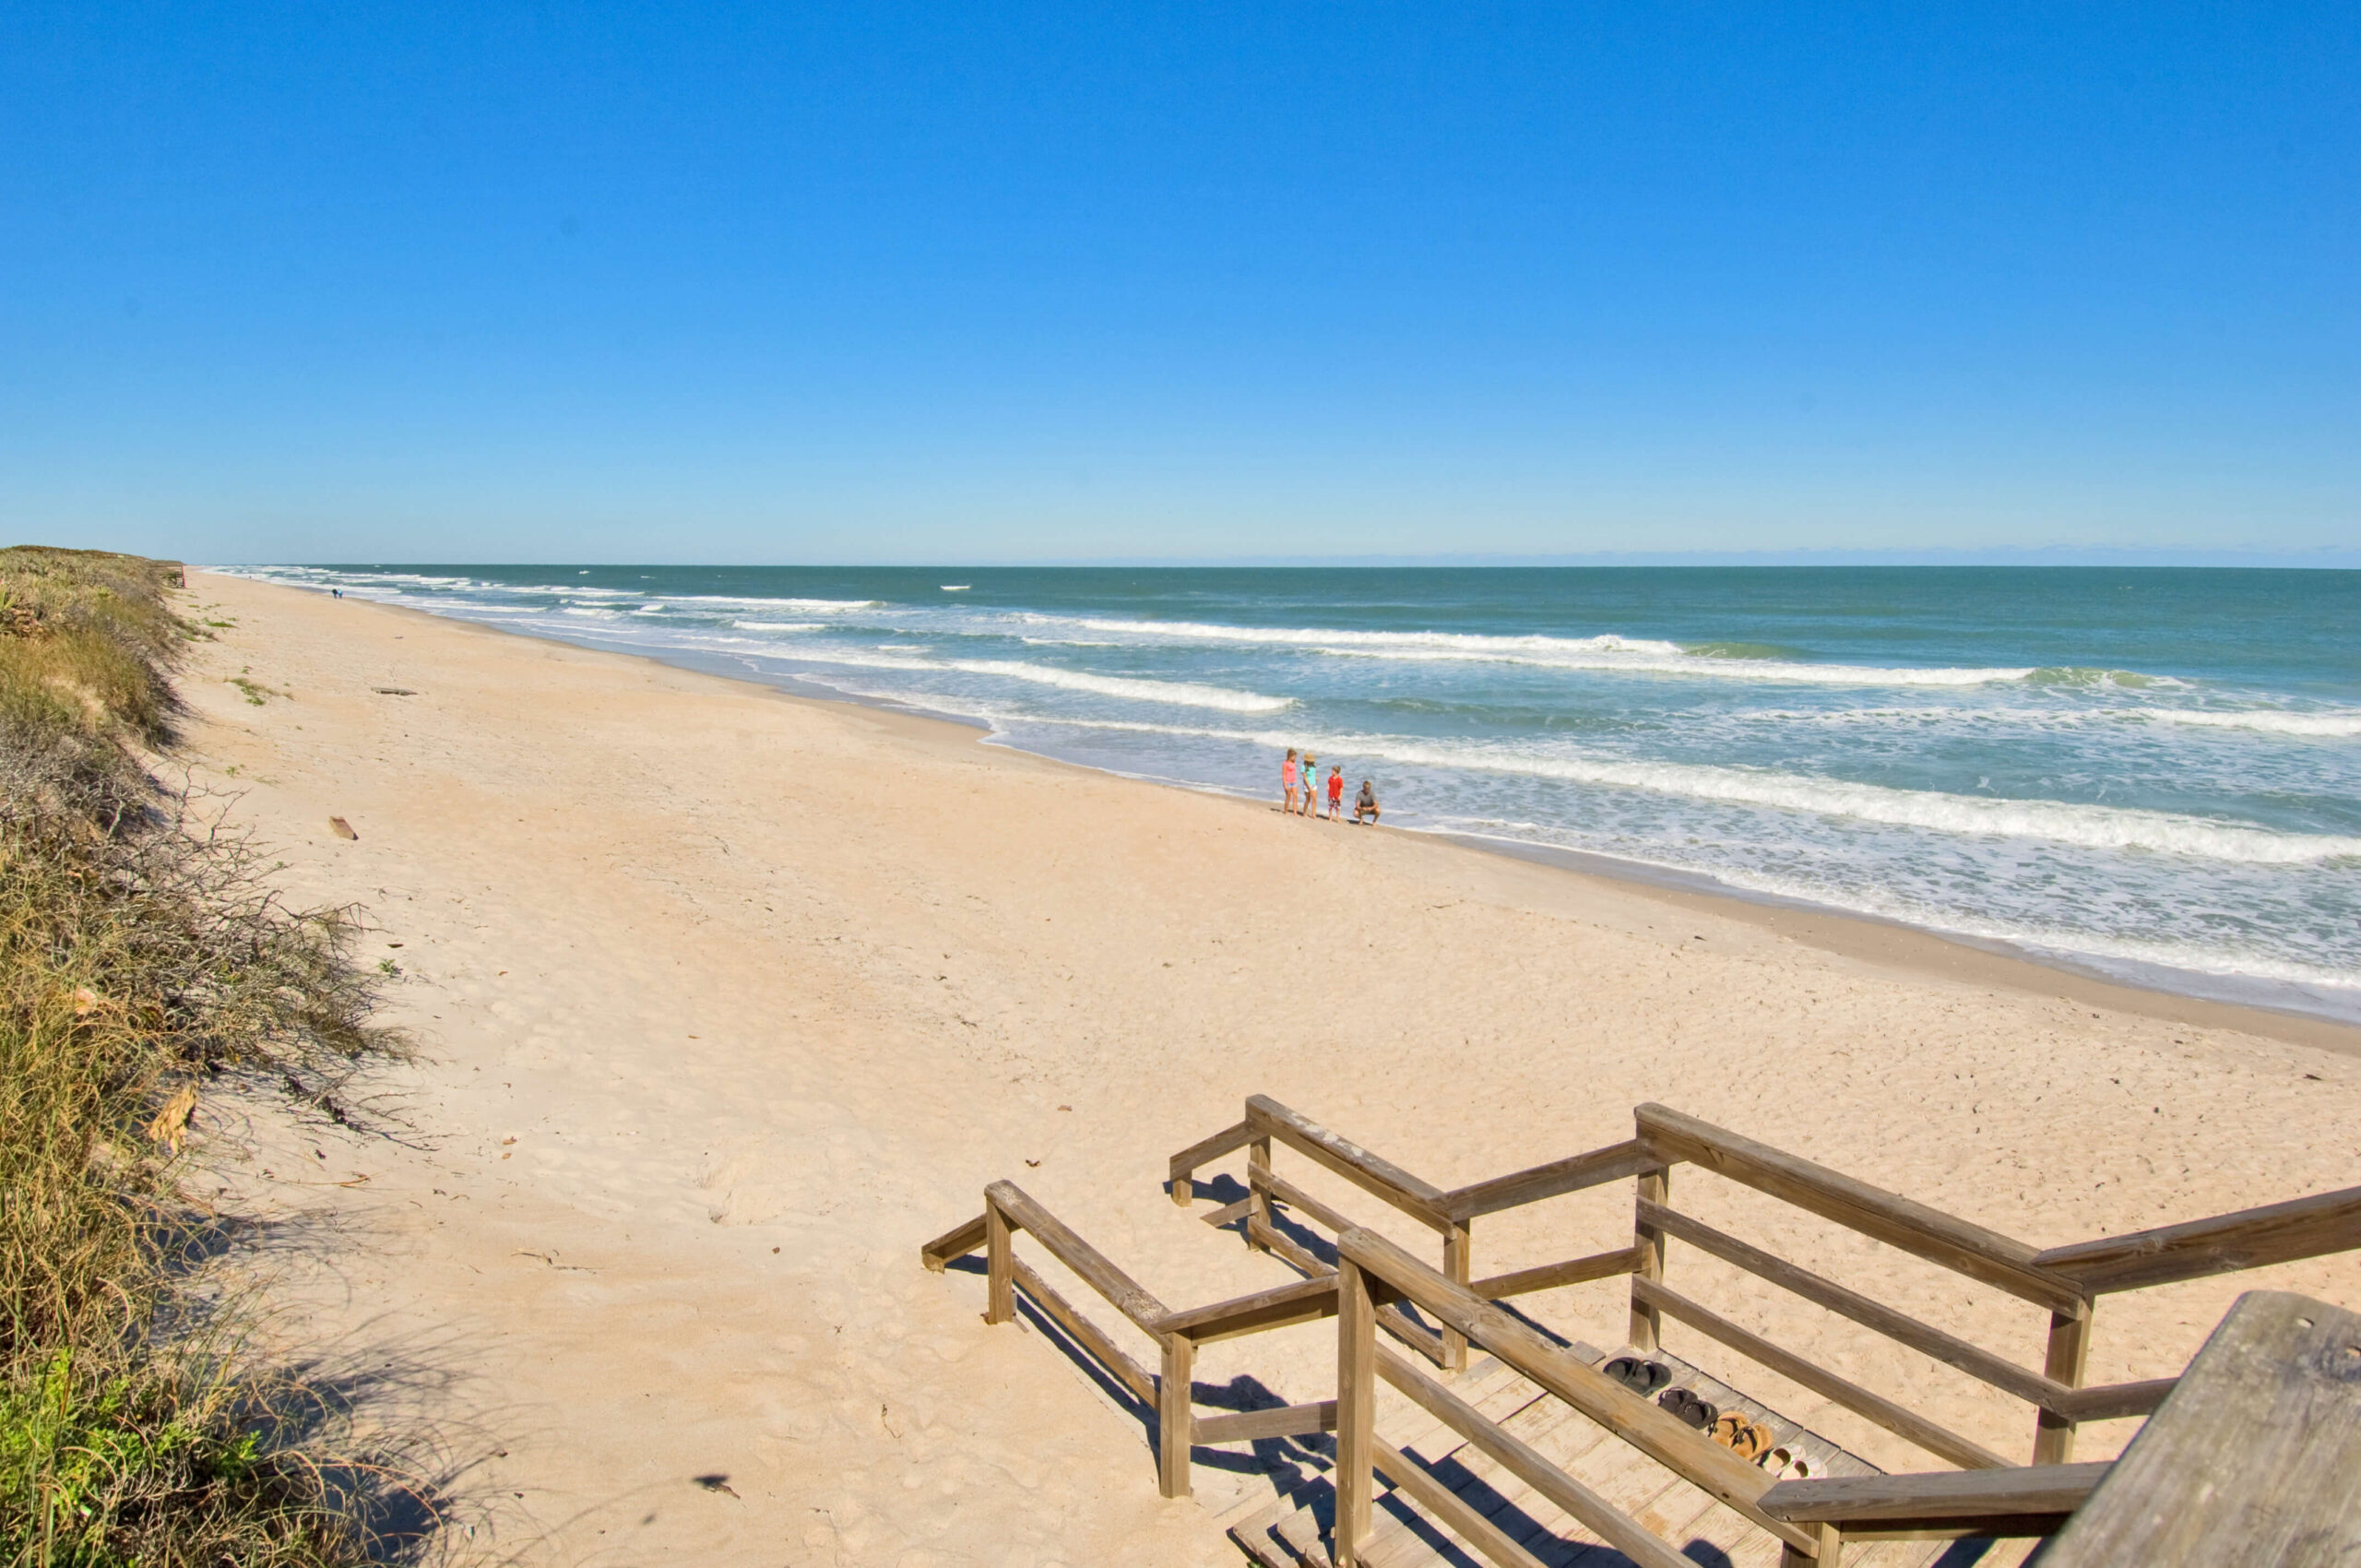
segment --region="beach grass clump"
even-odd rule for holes
[[[318,1450],[319,1401],[248,1366],[236,1333],[240,1302],[215,1290],[201,1260],[219,1228],[180,1191],[183,1138],[206,1090],[243,1078],[328,1084],[385,1041],[369,1027],[370,982],[347,958],[341,919],[282,908],[242,842],[196,826],[187,803],[154,778],[172,738],[172,666],[192,634],[167,600],[179,568],[136,557],[19,547],[0,552],[0,1565],[91,1568],[360,1562],[365,1552],[352,1478],[368,1467]]]

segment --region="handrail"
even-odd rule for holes
[[[1660,1162],[1637,1138],[1450,1191],[1443,1194],[1443,1210],[1451,1218],[1461,1221],[1568,1194],[1633,1175]]]
[[[1304,1279],[1193,1309],[1169,1313],[1156,1326],[1155,1333],[1181,1333],[1199,1344],[1335,1315],[1336,1278],[1333,1274]]]
[[[1641,1259],[1640,1248],[1632,1247],[1528,1268],[1472,1282],[1467,1289],[1483,1299],[1495,1301],[1523,1294],[1635,1272]]]
[[[2011,1468],[2009,1460],[1892,1401],[1750,1332],[1659,1282],[1635,1277],[1633,1297],[1717,1340],[1755,1361],[1892,1431],[1934,1454],[1967,1468]]]
[[[1446,1194],[1403,1169],[1318,1124],[1268,1097],[1257,1094],[1247,1098],[1248,1122],[1256,1134],[1273,1135],[1409,1216],[1439,1230],[1450,1229],[1453,1222],[1442,1208]]]
[[[1643,1140],[1669,1158],[1690,1161],[1898,1248],[2059,1313],[2079,1313],[2085,1298],[2075,1282],[2035,1265],[2036,1252],[2027,1244],[1658,1104],[1638,1106],[1634,1113]]]
[[[1763,1495],[1761,1505],[1766,1514],[1793,1523],[1836,1525],[1848,1538],[1874,1538],[1880,1536],[1963,1535],[1991,1536],[2051,1534],[2082,1504],[2112,1467],[2112,1461],[1985,1470],[1782,1480]]]
[[[1198,1167],[1242,1146],[1252,1140],[1254,1134],[1250,1123],[1241,1122],[1171,1156],[1169,1168],[1170,1192],[1174,1204],[1184,1208],[1192,1201],[1192,1177]]]
[[[2092,1294],[2109,1293],[2361,1248],[2361,1187],[2354,1187],[2196,1220],[2046,1250],[2033,1259],[2037,1265],[2065,1276]]]
[[[1815,1550],[1815,1538],[1795,1526],[1762,1515],[1755,1502],[1771,1483],[1765,1473],[1550,1341],[1531,1327],[1469,1291],[1375,1232],[1356,1226],[1338,1238],[1343,1259],[1462,1333],[1521,1373],[1716,1499],[1808,1553]]]
[[[1043,1246],[1145,1332],[1155,1336],[1169,1309],[1015,1185],[1003,1179],[986,1187],[986,1199],[1011,1221],[1037,1238]]]
[[[1643,1201],[1638,1206],[1643,1220],[1719,1258],[1914,1349],[2043,1408],[2078,1420],[2097,1419],[2079,1412],[2102,1407],[2122,1414],[2143,1413],[2160,1402],[2175,1380],[2084,1389],[2070,1387],[1851,1290],[1668,1207]]]

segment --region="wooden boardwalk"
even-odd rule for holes
[[[1782,1542],[1489,1356],[1446,1383],[1459,1397],[1659,1536],[1702,1568],[1776,1568]],[[1628,1568],[1629,1560],[1434,1419],[1420,1412],[1385,1434],[1408,1457],[1545,1568]],[[1263,1568],[1330,1568],[1334,1490],[1323,1474],[1273,1501],[1260,1494],[1228,1503],[1221,1518],[1232,1538]],[[1481,1568],[1483,1554],[1394,1485],[1376,1501],[1377,1526],[1360,1558],[1370,1568]],[[1767,1427],[1812,1478],[1879,1474],[1869,1463],[1661,1349],[1644,1354],[1673,1370],[1672,1388],[1688,1388],[1723,1410],[1737,1410]],[[1845,1568],[2013,1567],[2031,1554],[2036,1540],[1866,1543],[1845,1553]],[[1571,1348],[1596,1366],[1609,1357],[1578,1343]],[[1643,1353],[1627,1346],[1614,1355]]]

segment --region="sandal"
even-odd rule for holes
[[[1718,1408],[1687,1389],[1673,1389],[1660,1396],[1657,1402],[1662,1408],[1685,1423],[1702,1431],[1709,1431],[1715,1425],[1719,1416]]]
[[[1774,1478],[1781,1477],[1794,1460],[1791,1451],[1784,1447],[1774,1447],[1756,1459],[1757,1465]]]
[[[1734,1453],[1743,1459],[1752,1460],[1767,1453],[1774,1446],[1774,1438],[1768,1428],[1748,1420],[1743,1425],[1730,1445]]]
[[[1608,1361],[1602,1370],[1607,1375],[1642,1397],[1647,1396],[1671,1381],[1670,1369],[1663,1364],[1630,1357],[1620,1357]]]
[[[1743,1415],[1736,1412],[1726,1412],[1719,1416],[1711,1432],[1711,1437],[1717,1444],[1736,1450],[1747,1435],[1750,1424]]]

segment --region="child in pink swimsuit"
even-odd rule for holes
[[[1296,807],[1299,779],[1299,770],[1296,749],[1288,748],[1282,767],[1282,778],[1285,798],[1282,811],[1291,814]]]

